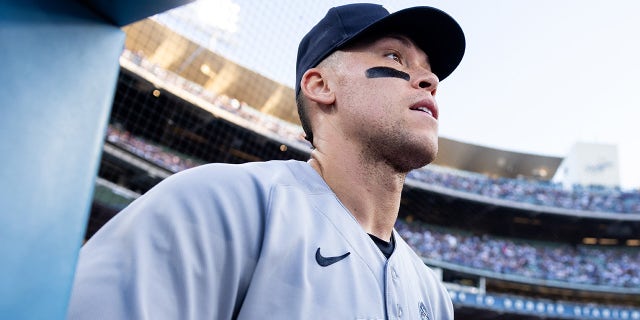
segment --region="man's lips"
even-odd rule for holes
[[[411,106],[410,109],[413,110],[427,113],[435,119],[437,120],[438,118],[438,110],[434,103],[430,101],[421,101]]]

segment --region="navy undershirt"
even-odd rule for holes
[[[386,258],[388,259],[391,255],[393,252],[395,248],[395,243],[393,235],[390,242],[385,241],[373,235],[369,234],[369,235],[374,242],[378,247]]]

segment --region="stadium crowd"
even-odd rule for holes
[[[484,175],[467,173],[463,174],[431,170],[431,166],[412,171],[408,178],[454,190],[488,197],[538,205],[584,211],[620,213],[640,213],[640,190],[626,191],[618,188],[574,186],[570,189],[565,189],[561,184],[544,181],[502,178],[494,179]],[[163,68],[145,58],[143,54],[125,49],[121,58],[142,68],[167,84],[174,86],[206,102],[207,106],[244,120],[244,125],[257,132],[269,132],[289,142],[307,147],[311,145],[304,139],[301,127],[261,112],[245,103],[222,94],[218,95],[193,82]],[[183,164],[172,156],[146,149],[158,147],[139,146],[148,154],[155,154],[154,163],[163,163],[175,172],[191,166],[193,164]]]
[[[626,249],[611,247],[604,249],[600,247],[574,246],[561,244],[539,243],[530,244],[507,239],[497,238],[484,234],[480,236],[448,231],[440,231],[420,222],[406,222],[398,219],[396,230],[418,254],[425,258],[448,262],[463,266],[505,274],[519,275],[529,278],[562,281],[581,284],[635,288],[640,288],[640,250],[631,251]]]
[[[148,142],[141,138],[134,136],[128,131],[120,129],[119,126],[110,124],[107,129],[106,141],[116,145],[146,160],[170,171],[174,173],[202,164],[195,160],[179,156],[173,152],[161,147]]]
[[[618,188],[610,188],[599,186],[574,186],[570,189],[565,189],[561,184],[547,181],[533,181],[522,179],[499,178],[495,179],[479,174],[458,174],[433,170],[424,168],[410,172],[408,178],[451,189],[480,195],[488,197],[553,207],[585,211],[627,213],[640,213],[640,191],[624,191]]]
[[[426,258],[444,261],[464,266],[506,274],[514,274],[532,278],[572,282],[573,283],[626,287],[640,287],[640,249],[632,254],[627,250],[612,248],[602,249],[597,247],[539,244],[527,244],[505,239],[494,238],[487,235],[478,236],[459,233],[438,231],[420,222],[407,223],[399,219],[396,229],[419,254]],[[116,125],[108,125],[106,140],[172,172],[177,172],[201,164],[196,160],[181,157],[166,148],[154,145],[121,129]],[[428,180],[452,174],[439,172],[427,171],[423,169],[420,172],[425,182],[436,183]],[[447,181],[459,181],[454,178]]]
[[[147,59],[141,52],[133,52],[125,48],[121,56],[121,60],[128,61],[152,74],[166,85],[176,87],[205,102],[205,108],[210,107],[209,111],[223,111],[227,117],[244,120],[243,125],[252,129],[258,132],[270,132],[283,139],[300,144],[304,147],[310,147],[310,143],[304,139],[304,133],[301,126],[290,123],[281,119],[259,111],[245,102],[229,97],[224,94],[218,94],[206,89],[200,85],[163,68]]]

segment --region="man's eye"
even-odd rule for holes
[[[398,54],[394,53],[389,53],[384,56],[392,59],[399,63],[402,63],[401,60],[400,56]]]

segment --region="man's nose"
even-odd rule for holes
[[[413,74],[411,80],[412,84],[415,88],[426,89],[433,95],[435,95],[439,82],[438,77],[434,73],[429,70],[425,69],[421,69]]]

